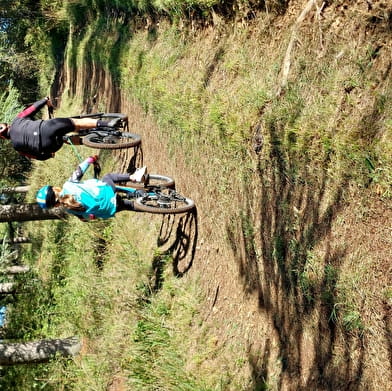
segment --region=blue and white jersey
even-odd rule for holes
[[[110,185],[98,179],[89,179],[81,183],[80,180],[92,162],[91,158],[87,158],[81,163],[73,173],[67,182],[64,183],[60,196],[70,195],[85,208],[85,211],[78,211],[66,209],[69,213],[79,216],[85,219],[89,219],[93,217],[104,218],[102,219],[113,217],[116,211],[116,196],[114,191]]]
[[[61,195],[70,195],[86,209],[82,212],[67,209],[67,212],[80,216],[87,219],[92,215],[98,218],[108,218],[113,217],[116,211],[116,196],[112,188],[108,184],[96,179],[90,179],[83,182],[74,182],[68,181],[64,183],[62,190]]]

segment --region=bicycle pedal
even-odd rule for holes
[[[158,203],[159,207],[164,208],[170,208],[171,206],[170,200],[165,198],[166,199],[161,199],[161,198],[157,200],[157,205]]]

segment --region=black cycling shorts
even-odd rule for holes
[[[114,173],[109,173],[111,174],[106,174],[101,180],[110,186],[111,186],[114,192],[116,192],[116,183],[125,182],[129,181],[130,179],[130,174]]]
[[[41,151],[48,153],[57,152],[62,146],[64,142],[63,138],[66,134],[75,131],[75,126],[70,118],[54,118],[42,122],[40,131],[41,141]]]

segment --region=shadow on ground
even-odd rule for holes
[[[191,269],[196,251],[196,246],[198,233],[197,220],[197,209],[195,208],[186,214],[176,215],[172,215],[168,214],[163,216],[159,234],[157,241],[158,250],[152,261],[152,274],[150,277],[152,291],[155,292],[161,288],[163,283],[163,274],[164,268],[171,260],[173,273],[176,277],[181,277]]]
[[[354,333],[342,335],[342,330],[338,330],[335,323],[337,306],[335,293],[341,265],[347,250],[344,244],[332,246],[328,244],[322,262],[322,275],[312,279],[311,273],[313,250],[320,242],[329,243],[332,224],[343,204],[342,196],[347,186],[345,177],[332,188],[328,181],[325,167],[329,167],[329,157],[327,153],[319,171],[310,173],[305,149],[300,163],[283,148],[280,142],[283,138],[281,130],[271,124],[268,129],[270,142],[268,155],[258,159],[257,171],[259,191],[257,197],[243,201],[244,208],[230,222],[227,232],[237,264],[244,290],[251,294],[257,294],[260,310],[268,315],[277,335],[281,370],[278,382],[278,390],[287,387],[294,390],[334,390],[338,389],[355,390],[359,384],[363,387],[364,345],[362,336]],[[249,349],[249,361],[253,374],[252,390],[264,390],[268,383],[271,354],[271,340],[261,341],[263,348],[256,354]],[[345,348],[342,361],[338,367],[334,361],[334,349],[337,343]],[[244,194],[252,195],[255,182],[245,184]],[[307,343],[309,335],[304,333],[311,328],[311,343]],[[256,217],[251,216],[255,209],[260,211]],[[303,377],[305,362],[307,375]],[[355,349],[355,360],[351,357]],[[257,234],[255,227],[261,228]]]

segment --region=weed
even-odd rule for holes
[[[388,288],[384,290],[383,294],[386,299],[390,301],[392,300],[392,288]]]
[[[342,322],[345,329],[349,332],[357,331],[361,332],[364,328],[364,326],[361,320],[361,316],[359,312],[354,310],[350,310],[345,312],[342,317]]]

